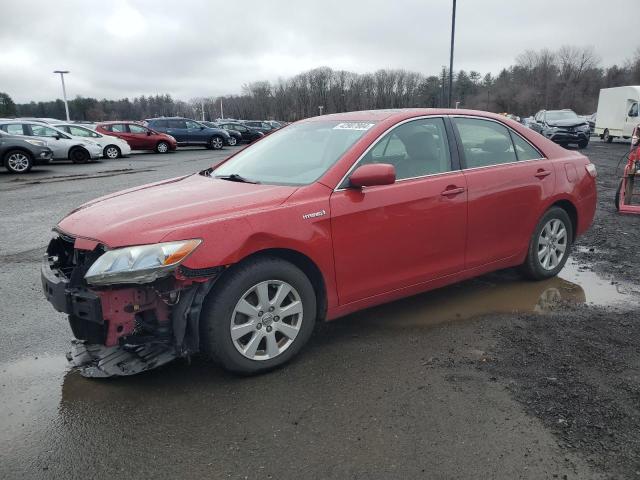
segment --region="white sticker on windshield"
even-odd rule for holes
[[[335,126],[334,129],[355,130],[365,131],[370,129],[375,125],[374,123],[352,122],[346,123],[341,123]]]

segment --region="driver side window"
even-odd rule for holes
[[[447,172],[451,170],[451,160],[444,122],[442,118],[426,118],[405,123],[399,126],[381,138],[377,143],[362,159],[359,165],[374,163],[388,163],[395,167],[397,180],[407,179]]]
[[[145,134],[147,133],[147,129],[138,125],[130,124],[129,123],[129,127],[130,133],[135,134]]]
[[[191,129],[199,129],[200,127],[201,126],[197,123],[192,121],[188,121],[187,119],[186,124],[186,128]]]
[[[631,117],[637,117],[638,115],[638,103],[634,103],[631,107],[628,113],[628,116]]]
[[[59,132],[51,128],[45,126],[37,125],[31,125],[31,128],[33,136],[51,137],[62,136]]]

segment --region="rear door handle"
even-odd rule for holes
[[[442,197],[443,196],[452,196],[460,194],[464,192],[466,188],[462,187],[457,187],[453,186],[450,188],[448,188],[441,192]]]
[[[552,172],[548,170],[541,169],[540,168],[534,176],[540,179],[544,178],[550,175],[551,175]]]

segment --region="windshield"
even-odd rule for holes
[[[303,185],[311,183],[319,178],[359,139],[375,124],[369,122],[312,121],[292,125],[277,131],[237,154],[212,172],[215,177],[235,175],[254,182],[272,184]]]
[[[577,114],[572,111],[546,111],[546,121],[571,120],[577,120],[578,118]]]

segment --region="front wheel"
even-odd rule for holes
[[[27,153],[23,151],[19,150],[8,151],[5,156],[4,161],[4,165],[7,170],[12,173],[19,174],[26,173],[30,171],[33,166],[33,158]]]
[[[585,139],[587,140],[583,140],[579,142],[578,143],[578,147],[579,149],[583,149],[587,147],[589,143],[589,139]]]
[[[156,152],[159,153],[166,153],[168,152],[170,148],[168,143],[164,141],[160,141],[156,146]]]
[[[568,258],[573,240],[573,228],[572,223],[566,211],[559,207],[551,207],[543,216],[539,222],[531,238],[527,256],[521,268],[524,274],[531,279],[540,280],[556,276],[563,268]]]
[[[75,148],[70,152],[69,157],[74,164],[84,164],[90,161],[91,158],[89,152],[83,148]]]
[[[222,149],[224,145],[224,141],[222,137],[216,135],[210,139],[209,144],[208,143],[209,148],[214,150],[218,150]]]
[[[253,374],[269,370],[283,364],[296,355],[308,340],[313,330],[316,318],[316,297],[312,284],[304,273],[294,265],[276,257],[262,257],[231,268],[223,282],[218,282],[210,293],[203,310],[201,320],[201,330],[202,350],[229,370],[240,374]]]
[[[607,129],[605,129],[603,133],[603,137],[602,138],[604,142],[608,143],[612,143],[613,139],[613,138],[610,134],[609,130]]]
[[[105,158],[112,159],[116,159],[120,157],[121,155],[120,149],[117,146],[113,145],[108,145],[108,146],[104,148],[103,154]]]

